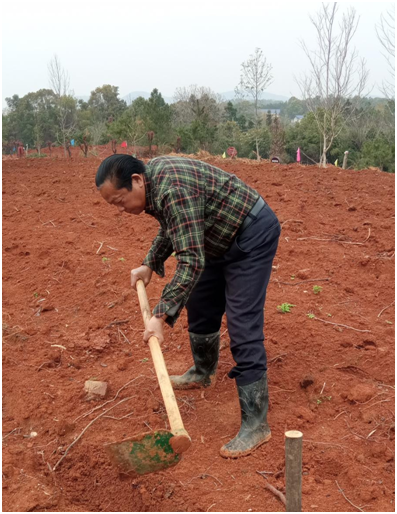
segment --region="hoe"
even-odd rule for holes
[[[114,463],[118,465],[121,471],[130,475],[141,475],[158,471],[174,466],[180,461],[182,453],[186,451],[191,445],[191,440],[183,424],[161,350],[158,339],[153,336],[149,339],[149,346],[157,377],[170,424],[170,430],[160,430],[142,434],[107,445],[107,449]],[[151,317],[150,308],[143,280],[138,280],[136,286],[145,327]]]

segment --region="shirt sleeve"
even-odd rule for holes
[[[167,313],[166,322],[172,327],[175,323],[187,301],[205,266],[204,237],[204,211],[203,198],[183,188],[172,188],[165,193],[161,200],[163,213],[167,226],[167,234],[169,238],[177,260],[177,265],[175,273],[172,279],[165,287],[159,302],[153,311],[154,316],[161,317]]]
[[[154,240],[150,249],[142,264],[147,266],[157,273],[161,277],[165,277],[164,263],[173,251],[172,242],[168,237],[166,232],[160,227],[158,234]]]

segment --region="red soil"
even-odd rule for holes
[[[265,488],[266,479],[256,471],[267,471],[267,482],[280,490],[284,489],[284,431],[294,429],[303,431],[303,511],[356,511],[339,490],[355,505],[367,511],[394,511],[394,306],[390,306],[394,298],[394,176],[372,170],[360,171],[249,163],[239,160],[208,159],[242,178],[259,191],[279,216],[283,229],[266,305],[266,341],[269,363],[271,441],[250,456],[237,460],[223,460],[217,451],[239,430],[239,410],[235,384],[225,376],[233,364],[224,321],[218,380],[211,390],[176,391],[182,417],[193,443],[175,468],[134,479],[120,475],[108,460],[103,444],[168,425],[148,348],[142,341],[143,324],[135,292],[129,287],[129,271],[141,263],[157,231],[156,221],[148,216],[120,216],[100,198],[93,181],[99,158],[8,159],[3,162],[3,439],[3,511],[284,511],[279,499]],[[130,398],[91,425],[54,471],[50,471],[73,441],[102,410],[80,417],[105,401],[87,402],[83,393],[84,382],[91,377],[109,383],[108,401],[126,383],[133,380],[106,409],[124,398]],[[174,328],[166,330],[163,352],[170,374],[183,372],[191,363],[185,313]],[[167,280],[154,276],[147,290],[153,307]],[[276,306],[287,302],[295,305],[288,314],[279,313]],[[171,277],[176,262],[171,257],[167,263],[167,277]],[[315,285],[323,287],[317,295],[312,289]]]

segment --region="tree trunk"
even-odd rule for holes
[[[257,161],[260,161],[259,148],[259,144],[258,137],[256,137],[256,149],[257,157]]]
[[[319,165],[320,165],[320,167],[326,168],[326,163],[327,163],[326,159],[326,155],[327,141],[326,137],[324,137],[323,144],[322,152]]]

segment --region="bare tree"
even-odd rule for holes
[[[59,143],[63,145],[64,149],[64,155],[68,154],[67,142],[70,138],[75,128],[75,100],[70,89],[70,81],[68,73],[63,69],[57,55],[55,55],[48,65],[49,79],[51,87],[55,94],[58,119],[59,131],[57,138]]]
[[[270,127],[271,139],[271,145],[270,152],[271,156],[277,156],[283,161],[285,157],[284,152],[285,154],[285,130],[281,121],[279,117],[275,116],[272,120]]]
[[[63,69],[56,53],[50,62],[49,61],[48,67],[50,84],[54,92],[58,98],[65,96],[69,94],[70,85],[70,81],[68,73]]]
[[[259,147],[259,132],[261,121],[261,117],[259,111],[259,102],[263,92],[272,81],[272,77],[271,73],[272,69],[272,65],[268,63],[260,48],[255,48],[255,54],[250,56],[248,60],[242,63],[241,68],[240,84],[236,87],[235,92],[237,98],[242,99],[248,96],[251,96],[254,104],[255,120],[255,128],[257,132],[256,139],[256,148],[257,160],[260,160]]]
[[[174,95],[174,102],[172,105],[172,109],[176,126],[186,125],[191,123],[195,120],[205,115],[210,123],[220,123],[222,118],[223,110],[222,104],[223,100],[222,96],[216,93],[209,88],[203,86],[191,85],[187,87],[176,88]]]
[[[320,156],[320,167],[326,167],[326,155],[345,124],[357,111],[354,106],[360,99],[366,86],[368,75],[364,60],[359,60],[356,50],[351,48],[354,35],[357,29],[359,20],[354,9],[350,9],[343,16],[338,30],[336,26],[337,3],[332,5],[323,3],[320,10],[315,17],[309,17],[317,33],[316,50],[312,51],[308,49],[305,43],[301,42],[304,51],[309,60],[311,70],[302,80],[298,81],[303,97],[309,110],[313,113],[322,141]]]
[[[386,14],[382,14],[380,18],[380,24],[376,28],[378,38],[386,54],[384,54],[388,64],[389,69],[390,79],[382,83],[382,93],[390,100],[395,99],[395,25],[394,4],[386,12]]]

